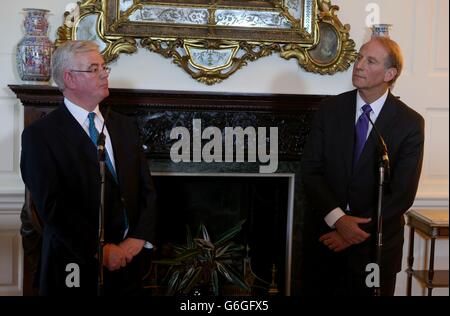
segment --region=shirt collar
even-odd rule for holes
[[[370,104],[371,107],[374,115],[374,117],[378,117],[379,113],[381,112],[382,108],[386,101],[388,96],[389,90],[387,90],[380,98]],[[357,113],[359,114],[362,113],[362,107],[366,104],[367,104],[362,98],[358,90],[357,95],[357,104],[356,102],[357,109]]]
[[[77,105],[68,99],[64,97],[64,102],[68,110],[79,123],[79,124],[83,126],[88,118],[88,114],[91,113],[80,106]],[[96,119],[99,119],[101,124],[103,123],[103,117],[99,109],[99,106],[97,105],[93,112],[97,113],[96,114]]]

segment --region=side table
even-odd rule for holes
[[[431,296],[433,288],[444,287],[449,287],[449,270],[434,270],[435,242],[437,238],[448,238],[449,234],[449,210],[448,209],[412,209],[406,214],[408,219],[408,224],[410,227],[409,248],[408,259],[408,267],[406,271],[408,275],[407,282],[407,295],[411,297],[412,277],[414,277],[428,288],[428,296]],[[428,270],[413,270],[414,256],[414,238],[416,229],[424,234],[431,239],[430,257]]]

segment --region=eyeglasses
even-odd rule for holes
[[[96,66],[92,66],[90,70],[78,70],[70,69],[71,72],[89,73],[93,73],[94,74],[99,75],[102,70],[108,74],[111,72],[111,68],[110,67],[102,66],[100,67]]]

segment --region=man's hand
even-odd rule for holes
[[[119,244],[119,247],[129,255],[131,256],[130,260],[126,260],[128,262],[141,251],[145,243],[145,241],[140,239],[132,238],[127,238]]]
[[[335,252],[339,252],[351,246],[351,244],[344,239],[337,231],[333,231],[323,235],[319,238],[320,243],[321,242],[331,250]]]
[[[117,270],[121,268],[121,267],[125,267],[128,262],[132,260],[132,256],[126,253],[123,249],[118,246],[114,244],[106,244],[103,248],[103,265],[111,271]]]
[[[369,234],[361,229],[360,229],[358,225],[368,223],[372,220],[369,218],[362,218],[345,215],[337,220],[335,224],[337,232],[349,243],[352,244],[357,244],[361,243],[371,236]]]

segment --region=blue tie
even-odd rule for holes
[[[94,119],[96,114],[94,112],[90,112],[88,115],[89,123],[89,134],[92,141],[97,148],[97,142],[99,133],[98,132],[95,126]],[[112,163],[108,154],[107,150],[105,150],[105,163],[112,175],[116,183],[118,184],[118,180],[117,175],[112,165]],[[124,216],[124,228],[124,236],[125,236],[128,230],[128,222],[126,213],[125,209],[123,210]]]
[[[353,167],[356,166],[364,147],[367,138],[367,134],[369,125],[369,121],[368,116],[372,110],[369,104],[365,104],[362,108],[363,113],[359,117],[356,124],[355,129],[355,141],[354,152]]]
[[[94,112],[90,112],[88,115],[89,123],[89,134],[92,141],[97,148],[98,134],[99,136],[99,134],[95,126],[94,119],[96,114]],[[105,149],[105,163],[112,175],[116,183],[118,183],[118,181],[116,173],[112,165],[112,163],[109,156],[107,151]]]

